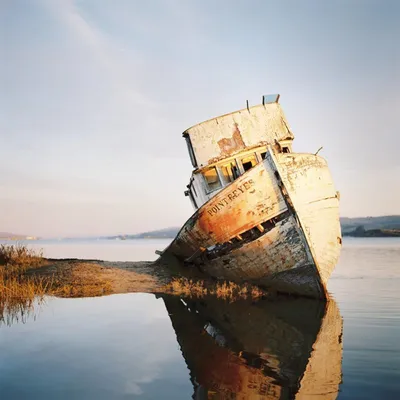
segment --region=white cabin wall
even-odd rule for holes
[[[199,208],[211,198],[216,195],[219,191],[223,189],[223,187],[217,190],[207,193],[206,186],[206,184],[202,175],[199,171],[198,173],[194,173],[192,176],[192,186],[195,189],[192,188],[192,194],[198,208]]]
[[[277,102],[264,105],[259,105],[252,107],[248,110],[242,110],[201,123],[185,131],[190,137],[191,142],[197,162],[199,168],[240,152],[249,147],[253,147],[259,144],[274,144],[276,139],[278,141],[295,138],[291,132],[281,107]]]
[[[218,163],[211,165],[217,168],[220,178],[221,184],[221,188],[213,191],[209,192],[204,178],[202,172],[204,169],[197,171],[192,174],[191,180],[191,192],[194,200],[198,208],[199,208],[218,193],[225,187],[231,184],[233,182],[227,183],[223,182],[222,175],[220,168],[230,162],[236,163],[241,175],[244,173],[242,164],[240,160],[251,155],[254,155],[257,163],[263,162],[262,153],[266,153],[267,149],[264,145],[260,147],[256,148],[249,151],[244,151],[238,154],[234,157],[230,157],[222,160]],[[193,204],[194,208],[196,209],[195,205]]]
[[[193,180],[192,185],[195,189],[195,193],[192,192],[194,196],[197,206],[199,207],[207,201],[207,199],[205,191],[205,184],[201,175],[202,174],[195,173],[197,174],[193,174],[192,178]]]

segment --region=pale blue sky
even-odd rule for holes
[[[192,170],[181,132],[197,122],[244,107],[247,98],[252,105],[259,103],[264,93],[280,93],[282,105],[295,135],[294,150],[314,152],[321,146],[331,168],[337,188],[341,193],[341,212],[343,216],[375,215],[400,213],[400,122],[400,1],[333,1],[190,1],[0,0],[0,230],[45,236],[127,233],[180,225],[193,213],[188,199],[182,195]]]

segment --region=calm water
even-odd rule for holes
[[[166,296],[158,297],[148,294],[115,295],[101,298],[73,299],[49,299],[17,322],[0,325],[0,399],[192,399],[234,399],[310,398],[349,399],[400,399],[400,239],[345,239],[341,259],[329,283],[329,289],[334,299],[325,312],[317,302],[301,300],[261,301],[254,304],[243,301],[232,303],[207,298],[197,301]],[[164,248],[168,242],[161,240],[120,241],[37,242],[32,245],[44,248],[46,256],[64,258],[72,257],[117,260],[134,260],[155,259],[154,250]]]

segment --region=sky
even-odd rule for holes
[[[182,133],[187,128],[201,121],[245,107],[247,99],[251,105],[259,104],[263,94],[281,93],[280,102],[295,136],[294,151],[315,153],[322,146],[320,154],[327,159],[337,188],[341,194],[341,215],[350,217],[400,214],[400,23],[400,2],[395,0],[273,1],[109,0],[0,0],[0,231],[49,237],[130,233],[181,225],[193,212],[188,198],[183,194],[192,169]]]

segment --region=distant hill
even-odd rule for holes
[[[174,238],[177,234],[180,228],[176,227],[168,228],[157,230],[144,232],[136,234],[133,234],[119,235],[107,237],[107,239],[116,240],[116,239],[125,240],[135,239],[152,238]]]
[[[399,236],[400,228],[400,215],[393,215],[389,216],[369,217],[361,217],[353,218],[343,217],[340,219],[343,236],[357,236],[361,237],[380,236]],[[180,227],[171,227],[158,230],[148,231],[136,234],[126,234],[103,237],[101,239],[120,240],[140,239],[149,238],[157,239],[160,238],[174,239],[180,229]],[[12,239],[16,240],[35,239],[35,237],[7,232],[0,232],[0,239]]]
[[[349,218],[345,217],[340,219],[341,222],[342,232],[345,235],[356,230],[358,228],[362,227],[365,231],[374,230],[400,230],[400,215],[394,215],[390,216],[368,217],[353,218]],[[358,233],[361,233],[360,229]]]
[[[362,237],[383,236],[397,236],[399,235],[397,231],[400,231],[400,215],[393,215],[391,216],[367,217],[350,218],[346,217],[340,218],[342,232],[344,236],[358,236]],[[119,235],[106,237],[107,239],[116,240],[114,239],[124,240],[150,238],[175,238],[180,229],[179,227],[171,227],[163,229],[133,234]]]
[[[370,229],[366,230],[363,226],[358,226],[357,228],[351,231],[347,231],[343,233],[343,236],[362,237],[400,237],[400,229]]]
[[[35,237],[27,235],[24,235],[7,232],[0,232],[0,240],[21,240],[32,239],[36,239]]]
[[[12,236],[15,235],[9,232],[0,232],[0,239],[7,238]]]

